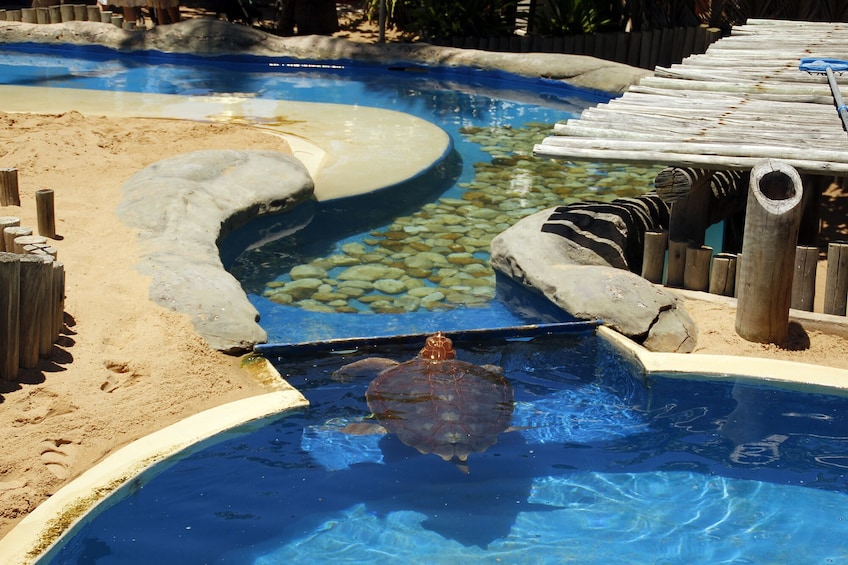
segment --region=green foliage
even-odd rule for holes
[[[514,31],[518,0],[387,0],[390,21],[402,29],[416,33],[424,38],[443,38],[455,36],[474,36],[485,37],[511,35]],[[376,11],[379,0],[368,0]]]
[[[603,9],[604,2],[596,2],[589,0],[549,0],[545,2],[539,2],[531,22],[531,27],[534,35],[549,36],[557,36],[594,33],[610,26],[613,22],[611,14]]]

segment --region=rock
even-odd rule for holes
[[[197,331],[213,348],[230,353],[240,353],[267,339],[266,332],[258,325],[258,312],[248,300],[239,283],[223,267],[216,242],[221,232],[231,230],[258,215],[288,211],[312,198],[313,184],[304,166],[290,155],[268,151],[244,151],[210,150],[183,154],[152,164],[131,177],[122,187],[122,199],[116,211],[123,221],[140,232],[148,252],[142,259],[139,270],[152,278],[150,293],[152,299],[163,306],[190,316]]]
[[[628,270],[610,267],[598,256],[559,236],[542,232],[541,227],[553,210],[544,210],[520,221],[494,239],[490,248],[492,267],[510,278],[543,294],[560,307],[580,319],[600,319],[605,324],[654,351],[692,352],[697,342],[697,330],[691,319],[674,296]]]
[[[323,279],[327,277],[327,271],[319,266],[304,264],[306,265],[298,265],[291,269],[289,274],[293,281],[294,280],[309,278],[314,279]]]

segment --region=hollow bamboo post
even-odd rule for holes
[[[751,172],[742,250],[745,257],[740,274],[735,325],[737,334],[749,341],[763,343],[781,343],[787,338],[795,255],[802,208],[803,189],[800,177],[796,170],[784,162],[770,160],[756,165]]]
[[[2,216],[0,219],[0,252],[5,251],[12,251],[6,249],[5,244],[5,239],[2,234],[7,227],[20,227],[20,220],[18,217],[10,216]]]
[[[87,6],[84,4],[74,4],[73,6],[74,16],[74,20],[79,21],[85,21],[88,19]]]
[[[736,255],[729,253],[719,253],[713,259],[710,274],[709,293],[725,296],[734,296],[737,267],[737,259]]]
[[[0,380],[16,380],[18,375],[19,357],[20,307],[20,257],[12,253],[0,252]]]
[[[684,275],[684,288],[689,290],[700,291],[707,291],[709,287],[710,273],[710,265],[713,249],[706,246],[701,246],[697,248],[688,248],[686,251],[686,257]]]
[[[55,238],[56,233],[55,226],[54,195],[54,191],[50,189],[41,189],[36,191],[35,195],[37,215],[37,221],[38,233],[43,236],[51,238]]]
[[[641,276],[650,282],[661,284],[662,282],[665,259],[665,255],[668,243],[668,231],[647,231],[644,236],[644,250]]]
[[[36,24],[50,24],[50,16],[48,7],[36,7]]]
[[[101,17],[100,10],[97,5],[86,5],[86,12],[87,20],[94,22],[102,22]]]
[[[32,235],[32,229],[27,227],[17,226],[9,227],[3,229],[4,247],[8,252],[15,252],[14,241],[17,237]]]
[[[37,11],[36,8],[21,8],[21,21],[24,23],[29,23],[34,24],[38,23]]]
[[[62,23],[62,14],[61,5],[51,6],[47,7],[48,13],[48,23],[53,24]]]
[[[794,272],[792,289],[791,308],[806,311],[812,312],[814,307],[815,290],[816,282],[816,270],[818,259],[818,246],[806,246],[800,245],[796,247]]]
[[[0,169],[0,206],[20,206],[20,201],[18,179],[18,170],[13,168]]]
[[[103,10],[105,11],[101,11],[99,15],[101,23],[104,23],[111,24],[112,18],[112,12],[108,10]]]
[[[52,332],[52,310],[50,309],[52,284],[52,261],[41,256],[35,255],[24,255],[19,257],[21,266],[20,275],[20,367],[26,369],[35,369],[42,349],[42,332],[48,331]]]
[[[831,242],[828,246],[826,279],[824,303],[823,310],[825,314],[846,315],[846,304],[848,300],[848,242]]]
[[[686,252],[689,246],[687,242],[683,242],[670,240],[668,246],[668,262],[666,276],[666,286],[678,288],[682,288],[684,283],[685,264]]]

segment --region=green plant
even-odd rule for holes
[[[414,2],[410,0],[389,0],[392,5],[394,23],[403,29],[414,32],[425,38],[442,38],[456,36],[476,36],[481,37],[510,35],[514,33],[518,0],[425,0]],[[402,12],[405,19],[402,24],[398,15]],[[377,0],[368,0],[376,4]]]
[[[614,23],[610,9],[604,9],[604,3],[587,0],[539,0],[531,18],[530,27],[534,35],[553,36],[594,33],[610,26]]]

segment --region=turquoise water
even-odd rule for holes
[[[324,63],[317,69],[290,60],[261,58],[203,58],[152,53],[126,54],[95,48],[57,50],[37,45],[0,46],[0,83],[58,88],[65,87],[191,95],[238,93],[263,98],[373,106],[413,114],[438,125],[451,137],[453,150],[445,160],[418,178],[377,195],[319,204],[310,223],[302,229],[292,229],[303,214],[297,213],[255,223],[227,239],[221,248],[225,264],[241,283],[259,313],[270,342],[296,342],[362,335],[380,335],[503,326],[570,319],[566,314],[545,306],[542,311],[525,308],[509,282],[498,281],[487,265],[489,234],[479,235],[477,247],[463,247],[486,272],[473,272],[474,283],[487,282],[485,288],[453,285],[461,291],[449,292],[427,279],[418,280],[447,296],[430,309],[408,305],[417,298],[387,296],[403,305],[371,316],[334,312],[313,303],[282,304],[266,297],[268,286],[290,280],[289,271],[293,266],[343,254],[346,245],[361,245],[367,251],[381,250],[380,245],[366,243],[376,233],[384,233],[401,217],[421,226],[421,210],[445,202],[461,202],[469,190],[479,190],[479,164],[495,161],[491,146],[504,144],[509,134],[537,125],[505,151],[529,153],[557,121],[573,117],[588,106],[608,100],[608,96],[549,81],[531,81],[504,73],[485,73],[469,69],[416,68],[416,72],[346,61]],[[562,204],[562,197],[550,192],[538,191],[510,196],[510,222],[541,208]],[[373,315],[370,305],[354,299],[348,308]],[[555,163],[547,173],[567,178],[569,169]],[[584,173],[595,179],[606,178],[606,168]],[[528,176],[525,167],[501,167],[508,172]],[[597,188],[598,196],[615,196],[605,185]],[[490,180],[486,189],[508,194]],[[270,242],[258,247],[251,245],[262,237]],[[492,129],[493,134],[471,135],[481,129]],[[291,232],[291,236],[275,239],[274,233]]]
[[[299,413],[222,435],[214,444],[171,462],[130,485],[46,562],[53,563],[219,563],[260,564],[307,563],[566,563],[599,564],[662,563],[841,563],[848,555],[848,484],[845,477],[848,418],[844,398],[788,391],[729,380],[717,382],[656,377],[646,388],[623,360],[590,332],[577,335],[460,344],[457,357],[479,364],[502,365],[515,391],[514,425],[486,452],[469,456],[466,469],[401,444],[394,436],[346,434],[346,425],[362,422],[369,412],[363,398],[368,379],[341,384],[329,377],[333,370],[353,360],[377,353],[399,360],[409,359],[418,348],[412,345],[341,355],[318,352],[276,360],[281,373],[310,399],[311,407]]]

